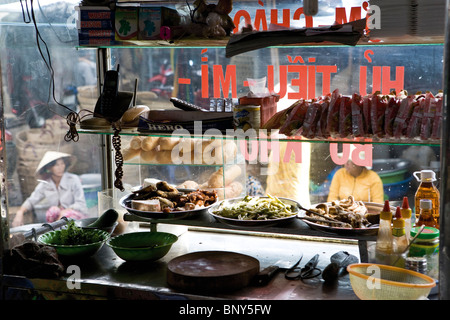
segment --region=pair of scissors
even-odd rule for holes
[[[297,267],[300,263],[301,259],[293,266],[289,269],[285,271],[285,278],[289,280],[308,279],[316,277],[320,275],[321,271],[317,266],[319,258],[319,254],[317,254],[307,262],[303,268]]]

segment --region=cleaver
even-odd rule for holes
[[[287,270],[293,268],[299,264],[303,256],[303,254],[301,254],[301,255],[297,262],[296,262],[293,266],[291,261],[281,260],[279,260],[272,265],[269,266],[263,269],[255,276],[253,280],[253,284],[259,286],[263,286],[270,282],[270,281],[279,271],[283,270]]]

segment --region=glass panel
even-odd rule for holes
[[[443,45],[410,46],[406,45],[391,46],[323,47],[297,47],[260,49],[226,59],[222,48],[198,48],[112,49],[113,65],[119,64],[124,73],[140,79],[139,90],[155,93],[155,99],[148,105],[155,109],[163,108],[174,109],[167,98],[175,96],[208,109],[211,100],[222,98],[232,98],[235,103],[250,91],[246,79],[267,77],[266,87],[281,96],[277,106],[279,112],[300,99],[313,99],[337,89],[345,96],[360,91],[363,95],[380,91],[387,95],[394,89],[397,93],[404,89],[411,93],[431,91],[435,95],[443,88],[442,78]],[[274,164],[260,155],[250,171],[268,191],[276,195],[297,199],[305,205],[330,200],[328,196],[331,179],[338,168],[343,167],[333,160],[329,143],[304,143],[299,147],[291,147],[291,165],[283,164],[284,148],[280,153],[280,160],[275,172],[267,167]],[[365,196],[363,200],[382,202],[385,198],[397,203],[405,196],[409,198],[410,206],[414,206],[412,199],[418,184],[412,176],[413,172],[423,169],[439,170],[439,143],[417,140],[418,145],[403,145],[400,141],[384,142],[371,144],[371,165],[383,182],[382,196],[375,198],[375,194]],[[120,84],[129,91],[133,89],[126,84],[133,84],[132,78]],[[281,137],[280,149],[289,141]],[[154,79],[165,79],[165,87]],[[269,142],[260,137],[260,144]],[[418,154],[427,154],[421,159]],[[172,70],[164,75],[164,70]],[[342,144],[337,148],[342,151]]]
[[[101,136],[89,135],[80,135],[77,142],[72,141],[68,142],[64,139],[69,128],[65,117],[71,112],[78,112],[82,109],[93,110],[97,98],[83,94],[92,88],[96,88],[97,78],[96,73],[95,50],[77,50],[78,37],[75,21],[75,7],[80,1],[33,1],[33,8],[28,1],[13,1],[6,5],[4,0],[0,6],[0,57],[2,81],[2,94],[6,135],[8,207],[11,227],[23,228],[18,225],[51,222],[61,215],[68,215],[76,218],[97,216],[97,193],[101,188]],[[65,175],[60,184],[60,198],[56,191],[52,192],[51,183],[42,182],[49,178],[50,167],[41,172],[45,175],[37,175],[38,166],[47,162],[44,158],[48,150],[72,155],[71,163],[65,164],[65,171],[73,175]],[[55,208],[48,210],[52,206],[70,208],[77,212],[61,212]],[[23,204],[25,211],[22,219],[13,220]],[[31,20],[33,9],[39,37],[38,43],[35,25]],[[80,203],[76,204],[75,198],[80,198]],[[67,179],[69,183],[63,183]]]

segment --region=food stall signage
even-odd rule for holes
[[[274,65],[267,65],[267,85],[269,91],[280,96],[280,99],[286,98],[295,100],[302,99],[312,99],[316,98],[318,94],[316,90],[318,79],[322,79],[322,95],[328,94],[332,91],[331,84],[332,75],[337,73],[338,69],[337,65],[315,65],[316,57],[307,57],[286,55],[289,65],[279,65],[279,70],[277,75]],[[208,59],[205,55],[202,60],[205,63],[201,65],[201,94],[202,98],[209,98],[211,93],[209,80],[212,79],[212,92],[214,98],[228,98],[231,93],[231,98],[237,98],[237,69],[236,65],[227,65],[225,68],[221,65],[212,65],[212,71],[207,63]],[[367,95],[368,78],[368,74],[372,74],[372,93],[379,91],[383,94],[388,94],[393,90],[399,92],[404,89],[405,66],[382,66],[361,65],[359,68],[359,90],[361,95]],[[362,53],[368,64],[372,64],[372,58],[374,54],[373,50],[369,49]],[[190,84],[190,79],[182,78],[178,78],[178,84]],[[275,90],[275,79],[279,78],[279,88],[277,93]],[[241,85],[248,88],[248,81],[245,80]],[[203,49],[201,54],[206,54],[207,49]],[[288,87],[292,90],[288,92]]]
[[[279,9],[275,8],[269,10],[265,10],[263,1],[258,1],[259,8],[252,12],[246,9],[237,10],[234,15],[233,20],[235,27],[233,33],[237,34],[242,21],[245,26],[251,25],[258,31],[268,31],[271,25],[286,28],[290,28],[291,24],[295,24],[303,18],[305,22],[305,27],[309,28],[314,26],[314,17],[305,15],[304,12],[303,7],[295,8],[296,9],[285,8],[281,9],[281,15]],[[368,21],[367,26],[369,28],[380,28],[380,7],[373,5],[369,7],[369,3],[365,1],[358,7],[351,7],[349,17],[347,21],[347,11],[345,7],[336,7],[334,20],[327,21],[328,26],[334,23],[341,24],[353,21],[360,20],[365,10],[365,17]],[[323,26],[323,19],[321,19],[321,24],[317,26]],[[279,16],[281,17],[281,21],[278,20]]]

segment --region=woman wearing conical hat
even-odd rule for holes
[[[37,219],[45,221],[35,221],[38,222],[53,222],[64,216],[75,219],[79,219],[84,218],[87,208],[84,193],[80,179],[77,175],[67,172],[66,168],[69,168],[73,158],[70,154],[52,151],[47,151],[36,169],[36,173],[40,181],[30,196],[25,201],[17,212],[12,223],[13,227],[19,226],[23,224],[24,214],[31,213],[37,204],[44,200],[49,207],[46,213],[46,218]]]

